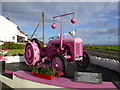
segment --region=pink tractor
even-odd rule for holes
[[[30,41],[26,43],[25,48],[24,54],[25,60],[27,65],[32,66],[36,66],[42,64],[48,64],[50,65],[57,70],[66,73],[66,70],[68,66],[68,62],[76,62],[76,63],[79,67],[84,68],[88,67],[89,63],[89,58],[88,54],[83,51],[83,49],[82,40],[79,38],[63,38],[62,32],[63,16],[69,15],[71,14],[75,14],[73,13],[69,13],[67,14],[61,15],[53,17],[53,18],[60,17],[61,17],[61,21],[60,26],[61,26],[60,33],[60,39],[59,36],[55,37],[51,37],[49,40],[49,42],[44,44],[45,45],[41,45],[41,43],[35,38],[34,38]],[[77,22],[76,21],[74,18],[70,21],[73,23]],[[54,25],[51,27],[53,28],[57,27],[56,26],[54,22]]]

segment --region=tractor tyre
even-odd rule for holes
[[[81,68],[87,68],[89,66],[90,62],[89,55],[87,53],[83,51],[83,60],[79,61],[76,61],[77,66]]]
[[[41,47],[40,41],[39,43],[38,39],[34,38],[30,41],[33,42],[33,41],[38,45],[39,51]]]
[[[51,64],[51,66],[57,70],[55,71],[61,71],[65,74],[64,75],[66,74],[66,69],[67,71],[68,64],[64,56],[58,53],[56,54],[52,57]]]

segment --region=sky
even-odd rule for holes
[[[28,35],[30,36],[32,34],[36,27],[41,17],[41,14],[43,10],[45,14],[45,42],[48,42],[49,38],[50,37],[54,36],[58,36],[58,35],[60,31],[60,24],[61,18],[57,18],[53,20],[53,16],[69,13],[74,12],[74,18],[78,21],[74,24],[71,23],[71,21],[72,17],[73,19],[73,15],[70,15],[63,17],[63,31],[64,37],[71,37],[69,33],[71,31],[76,30],[76,35],[73,37],[78,37],[82,39],[83,40],[83,44],[118,44],[118,35],[119,37],[118,28],[118,21],[120,18],[118,10],[118,2],[53,2],[55,1],[47,2],[36,2],[32,1],[34,2],[2,2],[2,15],[9,18],[12,22],[18,25],[22,31],[23,31]],[[34,37],[35,37],[41,40],[42,36],[42,25],[40,25]],[[51,26],[54,22],[56,23],[57,27],[56,29],[52,29]],[[105,25],[106,23],[106,27]]]

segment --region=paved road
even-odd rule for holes
[[[115,52],[102,51],[98,50],[86,49],[84,49],[84,51],[91,55],[96,56],[97,56],[110,59],[120,60],[120,58],[117,56],[120,55],[120,51],[119,53]]]

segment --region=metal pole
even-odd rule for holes
[[[109,52],[110,50],[110,35],[109,37]]]
[[[108,46],[109,53],[110,51],[110,39],[109,30],[108,33],[109,37],[108,35],[109,44],[109,48]],[[107,31],[107,25],[109,24],[105,24],[106,29]]]
[[[69,13],[61,15],[55,16],[52,18],[62,17],[68,15],[74,14],[74,11],[73,13]]]
[[[73,13],[69,13],[56,16],[52,17],[54,18],[61,17],[60,26],[60,49],[63,50],[62,45],[63,47],[63,37],[62,33],[63,21],[63,16],[74,14],[74,11]]]
[[[61,17],[60,26],[60,47],[62,51],[63,39],[62,31],[63,21],[63,17]]]
[[[30,38],[30,41],[32,39],[37,30],[39,26],[42,21],[42,16],[38,24]],[[42,11],[42,13],[43,13],[43,12]]]

